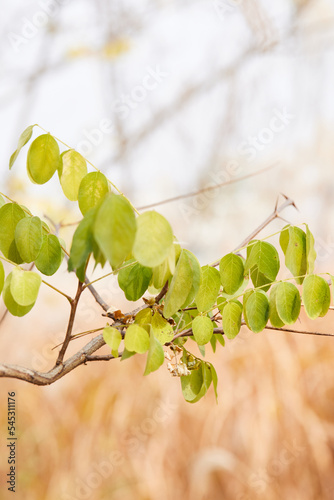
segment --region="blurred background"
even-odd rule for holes
[[[272,212],[280,192],[294,199],[299,211],[290,207],[281,215],[294,224],[308,223],[316,238],[318,255],[317,271],[332,271],[334,262],[333,174],[334,152],[334,3],[330,0],[139,0],[38,0],[3,0],[0,24],[0,74],[1,190],[36,214],[66,224],[80,219],[76,204],[64,199],[56,176],[45,186],[31,185],[25,172],[26,147],[9,175],[8,161],[25,126],[37,123],[80,152],[103,171],[139,208],[219,183],[230,182],[226,187],[156,207],[170,221],[179,240],[199,257],[201,264],[211,263],[234,248]],[[93,363],[80,367],[50,387],[37,387],[13,380],[0,379],[1,463],[1,498],[7,498],[6,475],[8,471],[6,441],[7,391],[16,391],[18,430],[18,498],[58,500],[156,499],[303,500],[334,500],[334,383],[332,373],[334,346],[332,338],[267,331],[255,336],[244,328],[236,339],[206,356],[215,364],[219,378],[219,400],[217,406],[211,390],[195,407],[184,402],[179,383],[164,367],[144,379],[145,358],[138,356],[125,362]],[[1,361],[45,371],[53,367],[57,351],[52,348],[63,339],[68,313],[67,301],[49,289],[43,290],[34,309],[24,318],[3,317],[0,332]],[[106,324],[88,291],[81,301],[74,331],[78,332]],[[125,311],[133,308],[118,291],[115,277],[99,281],[96,287],[107,303]],[[332,333],[331,311],[325,319],[312,322],[302,315],[295,329]],[[77,284],[64,266],[48,281],[73,296]],[[284,223],[277,220],[261,234],[267,235],[279,230]],[[73,226],[62,229],[60,235],[70,244]],[[68,356],[86,342],[82,339],[73,341]]]

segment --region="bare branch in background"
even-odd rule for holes
[[[143,206],[138,208],[138,210],[143,210],[173,202],[178,201],[189,198],[194,197],[205,192],[211,191],[229,185],[233,184],[252,177],[256,176],[265,172],[273,168],[279,164],[276,161],[275,163],[258,171],[254,172],[238,178],[232,179],[231,180],[203,188],[200,189],[194,192],[188,193],[183,195],[179,195],[162,201]]]

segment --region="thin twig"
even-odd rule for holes
[[[241,244],[236,247],[233,251],[235,252],[244,247],[252,240],[267,226],[277,218],[280,218],[280,214],[283,210],[289,206],[293,206],[297,209],[295,202],[286,195],[282,194],[285,200],[279,207],[278,202],[278,198],[276,203],[275,208],[271,215],[266,218],[256,229],[241,242]],[[219,260],[212,264],[212,267],[215,267],[219,265],[220,260]]]
[[[329,337],[334,337],[334,334],[324,333],[320,332],[295,330],[293,329],[283,328],[279,328],[267,325],[265,328],[265,329],[269,330],[273,330],[283,332],[299,334],[308,335],[324,336]]]
[[[160,292],[155,298],[155,302],[157,305],[160,301],[166,294],[168,290],[168,279]]]
[[[121,357],[123,354],[123,352],[120,352],[117,357],[115,357],[111,354],[107,355],[102,355],[86,356],[86,361],[107,361]]]
[[[265,172],[269,170],[278,165],[278,162],[276,162],[271,165],[267,167],[257,171],[238,178],[233,179],[204,188],[202,188],[194,192],[191,192],[186,194],[180,195],[163,200],[158,202],[143,206],[138,208],[138,210],[144,210],[148,209],[169,203],[173,202],[178,201],[199,195],[205,192],[211,191],[220,188],[242,181],[260,174]]]
[[[63,359],[71,337],[74,321],[77,308],[78,304],[82,291],[83,283],[78,279],[78,283],[77,292],[75,298],[72,300],[70,314],[66,333],[64,342],[60,351],[56,362],[56,366],[63,363]]]

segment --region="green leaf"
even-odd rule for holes
[[[202,278],[200,284],[199,289],[196,296],[196,304],[197,308],[200,312],[204,312],[211,309],[216,302],[220,287],[220,275],[217,269],[213,267],[209,266],[203,266],[202,269]]]
[[[184,303],[192,289],[193,273],[191,262],[186,250],[182,250],[181,254],[176,267],[175,272],[165,299],[164,312],[164,316],[168,318],[175,314]]]
[[[152,320],[152,310],[149,308],[145,308],[137,313],[135,317],[135,323],[136,323],[143,327],[151,324]],[[148,333],[149,332],[149,328],[147,328]]]
[[[275,284],[271,289],[270,293],[269,302],[269,319],[271,323],[272,326],[276,328],[282,328],[285,324],[282,320],[278,314],[277,310],[276,301],[276,296],[277,288],[278,284]]]
[[[216,352],[217,338],[217,334],[213,334],[210,340],[210,342],[211,346],[214,353]]]
[[[283,251],[285,254],[285,264],[295,278],[296,284],[302,284],[304,279],[303,275],[305,275],[307,270],[306,245],[306,233],[299,228],[294,226],[288,226],[290,227],[281,233],[280,243]]]
[[[19,138],[17,148],[11,156],[10,158],[9,165],[9,169],[11,169],[17,158],[23,146],[27,144],[27,143],[30,139],[32,135],[34,125],[30,125],[23,131]]]
[[[202,363],[199,368],[191,371],[190,375],[180,377],[181,381],[181,386],[183,395],[185,400],[189,402],[193,401],[199,394],[201,390],[203,385],[204,377],[202,367]]]
[[[106,344],[111,348],[111,352],[115,359],[118,357],[118,349],[120,344],[122,340],[122,336],[119,330],[110,326],[106,326],[103,331],[103,338]]]
[[[131,324],[128,328],[125,335],[125,348],[132,352],[141,353],[145,353],[149,349],[150,345],[150,340],[148,334],[146,330],[140,326],[136,324]]]
[[[135,352],[128,351],[126,348],[123,351],[122,358],[121,356],[121,361],[123,361],[130,358],[136,354]]]
[[[15,238],[15,230],[17,225],[20,220],[25,218],[26,215],[22,208],[16,203],[7,203],[0,208],[0,249],[5,257],[18,264],[23,262],[16,245]]]
[[[153,333],[159,342],[163,345],[168,342],[172,341],[174,334],[173,329],[170,323],[163,318],[159,312],[155,312],[152,318],[151,325]]]
[[[56,272],[60,266],[63,258],[63,254],[59,240],[55,235],[46,235],[43,239],[43,243],[38,257],[35,262],[36,267],[39,271],[45,275],[50,276]]]
[[[43,184],[50,180],[60,165],[60,157],[58,143],[50,134],[43,134],[35,139],[30,146],[27,157],[27,169],[30,176],[33,181],[38,184]]]
[[[227,299],[225,300],[229,300],[240,297],[243,293],[244,291],[247,287],[249,283],[249,278],[247,275],[246,278],[245,276],[241,285],[238,289],[238,290],[233,293],[234,294],[228,294],[223,291],[220,294],[221,297]]]
[[[225,347],[225,340],[223,335],[219,334],[214,334],[213,337],[215,337],[218,342],[224,347]]]
[[[127,200],[122,195],[109,194],[98,209],[94,226],[94,236],[96,241],[103,253],[110,263],[113,268],[118,268],[131,252],[135,238],[136,232],[136,219],[132,208]]]
[[[205,395],[209,388],[211,384],[212,380],[212,372],[210,364],[206,362],[203,362],[201,368],[202,368],[203,378],[203,383],[200,391],[196,397],[190,401],[188,402],[194,403],[198,402]]]
[[[249,329],[251,329],[248,321],[247,314],[247,310],[246,308],[247,302],[249,298],[254,292],[255,291],[251,289],[247,289],[243,295],[243,311],[244,319]]]
[[[143,266],[152,267],[159,266],[168,257],[171,247],[173,244],[173,232],[171,227],[167,220],[161,215],[154,211],[149,211],[140,215],[137,219],[137,231],[133,249],[133,255]]]
[[[288,247],[289,241],[289,228],[291,227],[290,225],[286,225],[282,230],[280,234],[279,242],[281,247],[284,254],[285,256]]]
[[[307,224],[306,225],[306,252],[307,268],[306,270],[307,274],[312,274],[314,271],[314,267],[317,254],[316,253],[314,246],[315,243],[314,238]]]
[[[175,243],[170,247],[170,251],[168,257],[164,260],[162,264],[153,268],[153,272],[152,283],[157,290],[161,290],[166,282],[173,275],[175,271],[177,261],[181,252],[181,248],[179,244]]]
[[[94,246],[93,227],[95,219],[96,213],[96,209],[92,209],[87,212],[75,231],[73,236],[70,253],[70,257],[68,263],[68,271],[70,272],[78,269],[85,264],[89,256],[93,251]]]
[[[86,161],[81,154],[74,150],[70,149],[62,153],[60,157],[61,161],[58,169],[58,173],[60,182],[64,195],[71,201],[78,201],[79,187],[82,180],[87,173],[87,166]]]
[[[211,363],[208,363],[209,366],[211,371],[212,380],[215,396],[217,404],[218,402],[218,391],[217,393],[218,378],[217,373],[214,367]]]
[[[100,172],[91,172],[84,176],[80,184],[78,194],[78,201],[80,210],[84,216],[88,210],[99,205],[109,192],[109,187],[107,178]]]
[[[280,266],[279,257],[277,250],[272,244],[262,241],[258,241],[254,244],[252,244],[251,249],[246,261],[245,268],[245,274],[251,273],[250,274],[252,281],[255,287],[263,286],[272,282],[276,279]],[[265,291],[269,288],[269,286],[262,289]]]
[[[220,312],[222,313],[225,306],[226,306],[227,302],[227,301],[226,297],[222,296],[219,296],[217,300],[217,306]]]
[[[183,395],[186,401],[192,403],[198,402],[206,393],[212,381],[212,373],[211,364],[205,362],[201,362],[198,368],[192,371],[190,375],[184,376],[181,377],[181,384]]]
[[[287,282],[282,282],[277,284],[276,291],[276,306],[277,312],[279,316],[284,323],[289,325],[295,323],[299,315],[301,306],[301,301],[300,294],[296,286],[291,283]]]
[[[152,277],[152,269],[143,266],[137,262],[133,262],[133,264],[120,270],[118,274],[118,282],[120,287],[124,292],[127,300],[132,301],[136,301],[141,298],[146,291]]]
[[[3,205],[7,204],[6,203],[3,197],[0,195],[0,209]]]
[[[147,375],[152,372],[157,370],[164,362],[164,351],[162,346],[160,342],[156,338],[152,332],[150,334],[150,342],[147,360],[144,375]]]
[[[258,268],[253,268],[253,269],[250,274],[250,277],[252,281],[255,288],[261,288],[264,292],[268,291],[271,285],[272,281],[272,280],[268,278],[258,271]]]
[[[41,283],[41,279],[40,275],[35,272],[31,271],[25,271],[16,267],[12,272],[12,276],[10,286],[10,291],[14,300],[18,305],[23,306],[28,306],[35,303],[36,301]]]
[[[15,229],[15,243],[20,255],[24,262],[29,263],[33,262],[38,256],[40,252],[42,245],[43,240],[42,227],[42,223],[39,217],[33,216],[35,217],[25,217],[18,222]]]
[[[5,281],[3,290],[2,295],[5,305],[9,312],[14,316],[21,317],[27,314],[31,310],[35,303],[33,303],[28,306],[20,306],[14,299],[11,293],[11,284],[13,273],[12,275],[12,271],[7,277]]]
[[[5,278],[5,274],[4,267],[1,261],[0,262],[0,295],[2,291],[3,290]]]
[[[164,259],[166,260],[161,264],[160,265],[153,268],[153,272],[152,283],[154,287],[158,290],[162,289],[167,280],[171,277],[171,274],[168,263],[168,259]]]
[[[188,256],[190,264],[192,271],[192,279],[191,288],[189,293],[185,301],[182,305],[183,308],[186,307],[193,302],[198,292],[200,286],[201,278],[201,268],[199,263],[196,257],[190,251],[185,249],[184,252]]]
[[[225,294],[232,295],[239,289],[243,282],[244,278],[244,264],[243,259],[239,256],[233,253],[229,253],[221,259],[219,267],[221,283],[223,286]]]
[[[267,295],[263,291],[259,290],[260,291],[252,291],[254,292],[248,296],[246,303],[246,310],[247,320],[249,327],[254,333],[258,333],[262,331],[265,327],[267,323],[269,316],[269,301]]]
[[[213,324],[211,320],[206,316],[196,316],[192,323],[192,329],[195,340],[198,345],[203,345],[207,344],[210,340],[213,334]]]
[[[314,275],[310,275],[305,278],[303,286],[303,291],[302,295],[306,313],[312,319],[325,316],[328,311],[330,304],[330,289],[328,284],[326,280],[320,276]]]
[[[225,334],[228,339],[234,339],[239,332],[241,327],[242,305],[240,302],[234,300],[227,303],[223,310],[222,315],[222,326]]]

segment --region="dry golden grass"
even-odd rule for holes
[[[193,405],[183,402],[179,380],[174,378],[164,369],[143,378],[145,356],[130,359],[124,362],[92,363],[81,367],[50,387],[36,387],[14,380],[1,380],[1,421],[3,451],[6,433],[6,392],[16,390],[18,426],[18,469],[17,498],[28,500],[82,500],[128,500],[215,499],[240,500],[330,500],[334,498],[334,380],[332,374],[334,354],[334,339],[297,335],[269,331],[254,335],[244,328],[237,339],[218,349],[216,355],[208,354],[209,359],[214,362],[219,376],[219,405],[215,403],[212,388],[200,403]],[[3,325],[2,353],[9,352],[7,359],[31,360],[31,345],[43,352],[42,327],[34,331],[26,326],[26,342],[17,325],[28,324],[9,317]],[[313,323],[305,318],[297,326],[331,331],[331,312],[329,318]],[[7,472],[6,451],[2,452],[1,477],[3,482]],[[12,343],[13,335],[18,335],[22,342],[20,353]],[[33,324],[39,314],[32,313]],[[0,491],[6,491],[3,483]]]

